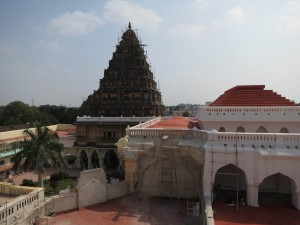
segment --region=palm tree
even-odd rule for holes
[[[61,169],[65,167],[65,162],[62,153],[63,148],[63,144],[59,143],[59,139],[58,135],[50,130],[46,127],[41,125],[38,121],[34,123],[34,129],[28,129],[24,130],[24,140],[15,143],[13,147],[18,147],[22,149],[21,151],[16,154],[11,158],[14,163],[13,168],[15,172],[19,171],[21,165],[25,171],[33,166],[38,174],[38,185],[43,188],[43,175],[45,171],[45,166],[55,166]]]

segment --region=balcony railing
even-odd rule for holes
[[[156,121],[153,120],[146,123],[138,125],[132,128],[127,129],[127,135],[131,136],[160,138],[166,135],[173,137],[190,138],[197,139],[200,141],[205,141],[209,144],[222,147],[229,146],[249,147],[256,148],[271,148],[300,149],[300,134],[286,133],[244,133],[226,132],[208,131],[192,129],[173,129],[151,128],[145,128]],[[155,118],[158,120],[160,118]]]

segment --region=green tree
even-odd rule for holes
[[[56,124],[58,123],[57,119],[53,116],[49,114],[41,112],[38,108],[33,106],[31,107],[28,105],[20,101],[14,101],[5,106],[0,109],[0,125],[15,125],[32,123],[37,120],[42,122],[44,124],[48,125],[52,124]]]
[[[54,166],[63,169],[66,165],[62,154],[63,146],[59,141],[58,135],[50,130],[46,127],[42,126],[39,122],[34,122],[35,129],[26,129],[24,132],[25,137],[23,141],[15,142],[14,147],[18,147],[23,150],[14,155],[12,159],[14,163],[13,168],[15,172],[19,171],[21,165],[25,171],[33,166],[38,174],[38,183],[40,187],[43,187],[43,175],[45,171],[45,167],[50,166]]]
[[[189,117],[190,115],[191,114],[187,111],[184,111],[182,114],[183,117]]]
[[[41,105],[39,108],[40,112],[41,112],[52,115],[53,116],[57,119],[59,123],[74,123],[76,120],[76,118],[78,115],[79,108],[73,107],[58,106],[52,105]]]

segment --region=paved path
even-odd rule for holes
[[[236,210],[236,207],[231,206],[227,206],[224,202],[220,201],[215,203],[213,207],[215,212],[214,215],[216,225],[300,225],[300,211],[296,209],[291,206],[275,206],[267,205],[259,207],[252,207],[239,205],[238,213]]]

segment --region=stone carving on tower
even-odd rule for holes
[[[81,108],[85,111],[85,115],[93,116],[116,117],[122,116],[127,117],[135,116],[138,117],[164,115],[164,106],[162,102],[161,94],[155,81],[148,62],[147,62],[143,44],[141,44],[137,35],[131,28],[130,22],[121,39],[117,45],[109,64],[108,68],[104,70],[104,77],[100,81],[99,89],[89,96],[85,102],[83,103]]]

